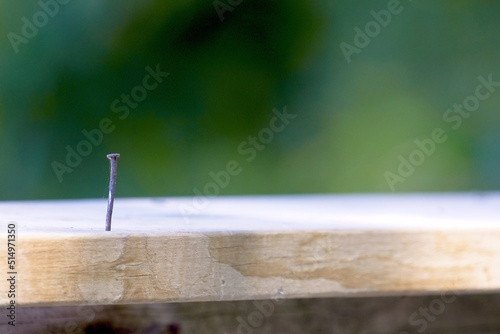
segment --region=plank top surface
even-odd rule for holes
[[[16,222],[16,269],[18,273],[18,303],[26,305],[130,304],[139,303],[231,300],[281,298],[382,295],[428,293],[447,290],[482,292],[500,292],[500,193],[464,193],[457,194],[257,196],[251,197],[116,199],[111,233],[103,230],[107,200],[83,200],[8,202],[0,203],[0,243],[7,243],[7,223]],[[0,280],[0,289],[5,292],[8,288],[6,280]],[[0,305],[9,303],[6,294],[1,294]],[[2,270],[7,273],[5,261]]]
[[[112,232],[122,233],[218,232],[241,231],[253,232],[303,230],[372,230],[391,229],[402,230],[443,229],[500,229],[500,194],[492,193],[468,193],[464,194],[414,194],[392,195],[305,195],[241,197],[193,198],[163,198],[115,199]],[[107,204],[107,199],[96,200],[85,200],[35,201],[19,202],[0,202],[0,216],[3,221],[13,221],[18,222],[21,233],[104,233],[104,223]]]

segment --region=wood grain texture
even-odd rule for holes
[[[117,199],[111,232],[104,232],[106,200],[18,202],[0,203],[2,242],[5,246],[7,224],[14,221],[17,226],[18,294],[15,301],[25,306],[97,304],[126,304],[160,302],[206,301],[310,297],[361,296],[426,293],[448,290],[484,292],[500,291],[500,227],[498,213],[500,194],[445,194],[429,195],[286,196],[213,198],[205,201],[198,209],[194,204],[203,200],[188,198],[154,199]],[[7,280],[0,280],[1,291],[8,291]],[[1,294],[0,303],[8,303],[7,295]]]

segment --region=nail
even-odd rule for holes
[[[117,172],[117,158],[121,156],[117,152],[112,154],[108,154],[106,158],[110,159],[111,168],[110,173],[110,177],[109,194],[107,212],[106,221],[106,225],[105,230],[110,232],[111,228],[111,219],[112,215],[115,191]]]

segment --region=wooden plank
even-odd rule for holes
[[[235,300],[280,298],[379,295],[423,293],[447,290],[462,291],[500,291],[500,222],[498,216],[500,193],[481,194],[359,195],[276,196],[212,198],[204,201],[198,198],[116,199],[111,232],[104,232],[106,200],[45,201],[0,203],[2,244],[6,246],[7,223],[16,223],[17,289],[16,303],[27,306]],[[2,278],[0,288],[7,292],[9,283]],[[10,301],[5,294],[0,294],[0,303],[6,304]],[[3,261],[4,274],[9,270]]]

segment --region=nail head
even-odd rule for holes
[[[109,159],[115,159],[121,156],[120,155],[119,153],[111,153],[113,154],[108,154],[107,157]]]

